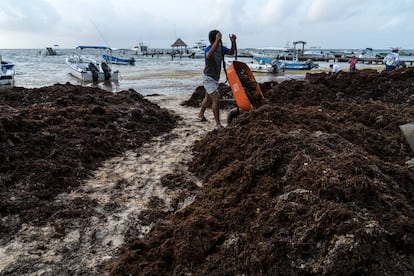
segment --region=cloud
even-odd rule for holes
[[[389,19],[378,27],[378,30],[381,31],[386,31],[391,30],[398,27],[399,26],[401,26],[404,20],[403,17],[399,16],[395,16],[390,18]]]
[[[207,40],[207,34],[212,29],[219,29],[226,36],[231,33],[237,34],[240,47],[248,47],[283,46],[287,41],[302,40],[309,41],[309,45],[321,45],[325,47],[358,47],[390,45],[389,39],[398,39],[400,44],[414,47],[413,38],[409,34],[414,31],[412,12],[414,8],[414,0],[372,0],[368,1],[352,0],[335,1],[331,0],[184,0],[167,1],[163,0],[87,0],[0,0],[0,28],[1,34],[0,47],[42,47],[49,44],[59,44],[63,47],[75,47],[79,44],[103,44],[105,40],[112,47],[126,47],[141,42],[155,48],[167,47],[179,37],[189,45],[201,39]]]
[[[267,0],[257,18],[258,22],[263,26],[268,26],[274,24],[283,24],[283,22],[288,21],[296,14],[297,9],[298,5],[298,1],[271,0]]]
[[[306,21],[311,22],[319,22],[336,21],[346,19],[355,15],[361,12],[366,14],[366,9],[365,11],[361,9],[361,4],[359,0],[344,0],[340,1],[322,0],[314,0],[309,2],[309,6],[306,12],[305,17]]]
[[[36,32],[50,29],[60,18],[53,6],[43,0],[22,0],[18,1],[10,0],[2,0],[0,3],[0,29],[7,30],[12,30],[22,32]]]
[[[244,6],[245,4],[245,0],[199,0],[194,2],[195,3],[194,10],[195,14],[197,14],[194,23],[199,26],[203,26],[209,29],[215,28],[218,29],[226,28],[243,24],[242,18],[245,16]]]

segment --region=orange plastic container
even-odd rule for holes
[[[250,80],[256,82],[254,75],[250,69],[245,63],[234,60],[227,70],[227,77],[235,100],[238,107],[245,111],[250,111],[253,107],[246,93],[240,80],[237,71],[244,70],[247,74]],[[263,96],[262,92],[258,83],[256,83],[256,92]]]

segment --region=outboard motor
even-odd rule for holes
[[[95,64],[91,62],[88,65],[88,69],[91,71],[92,75],[93,82],[94,81],[98,81],[99,75],[98,77],[99,70]]]
[[[105,80],[110,80],[111,74],[111,70],[109,66],[106,64],[108,63],[102,62],[101,65],[103,72],[104,70]]]
[[[271,63],[272,66],[274,70],[274,72],[280,73],[284,73],[285,69],[285,63],[283,63],[279,64],[277,59],[273,59]]]

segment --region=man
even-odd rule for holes
[[[222,44],[222,34],[217,30],[212,30],[209,34],[209,38],[210,44],[205,50],[205,66],[203,72],[203,84],[206,91],[204,99],[202,103],[200,112],[198,116],[201,121],[207,121],[204,115],[206,108],[212,103],[212,109],[217,129],[222,127],[220,120],[219,113],[219,101],[220,95],[218,90],[218,86],[220,77],[221,65],[225,54],[229,55],[233,55],[235,51],[236,45],[236,34],[229,35],[231,42],[231,49],[226,48]]]
[[[340,66],[339,65],[335,63],[336,64],[330,64],[330,66],[329,66],[332,70],[333,73],[337,73],[341,71],[342,70]]]
[[[356,65],[358,61],[355,55],[353,54],[352,53],[351,59],[348,61],[349,65],[349,72],[353,73],[356,72]]]
[[[383,62],[385,65],[386,72],[387,71],[391,71],[395,69],[399,66],[401,61],[400,62],[399,52],[398,54],[399,50],[396,48],[394,48],[391,53],[390,53],[384,58]]]

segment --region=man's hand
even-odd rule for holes
[[[215,41],[217,42],[221,42],[222,36],[222,35],[219,31],[216,35],[216,37]]]
[[[230,34],[232,35],[229,35],[230,40],[233,42],[237,41],[236,40],[236,35],[234,34]]]

